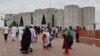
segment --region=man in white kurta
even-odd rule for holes
[[[23,26],[19,26],[18,29],[19,33],[18,37],[19,35],[19,39],[21,42],[23,33],[24,27]]]
[[[32,26],[30,26],[31,37],[31,41],[30,48],[29,48],[32,53],[32,48],[34,40],[35,36],[36,38],[35,28],[34,30]]]
[[[16,38],[17,28],[16,26],[13,26],[11,29],[12,36],[11,34],[12,38],[13,37],[12,41],[15,41]]]

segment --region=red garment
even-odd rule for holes
[[[43,48],[46,49],[48,47],[44,46],[44,42],[46,37],[46,34],[43,34],[42,38],[43,42]]]
[[[42,39],[44,41],[46,37],[46,34],[43,34]]]
[[[80,34],[80,28],[77,28],[75,31],[76,34]]]
[[[65,50],[65,54],[69,55],[69,46],[67,44],[69,43],[66,43],[65,39],[63,43],[63,47]]]

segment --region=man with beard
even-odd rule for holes
[[[28,53],[29,47],[31,43],[31,34],[30,30],[26,25],[26,27],[23,34],[21,42],[21,47],[20,51],[23,53]]]

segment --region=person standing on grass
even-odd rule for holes
[[[67,28],[65,28],[62,34],[64,40],[63,43],[63,49],[65,49],[65,52],[64,53],[68,55],[69,55],[69,40],[70,36],[69,38],[69,32]]]
[[[9,32],[9,28],[6,24],[5,27],[3,29],[3,33],[5,41],[6,43],[7,41]]]

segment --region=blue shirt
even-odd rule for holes
[[[73,37],[74,35],[74,31],[69,29],[69,35]]]

